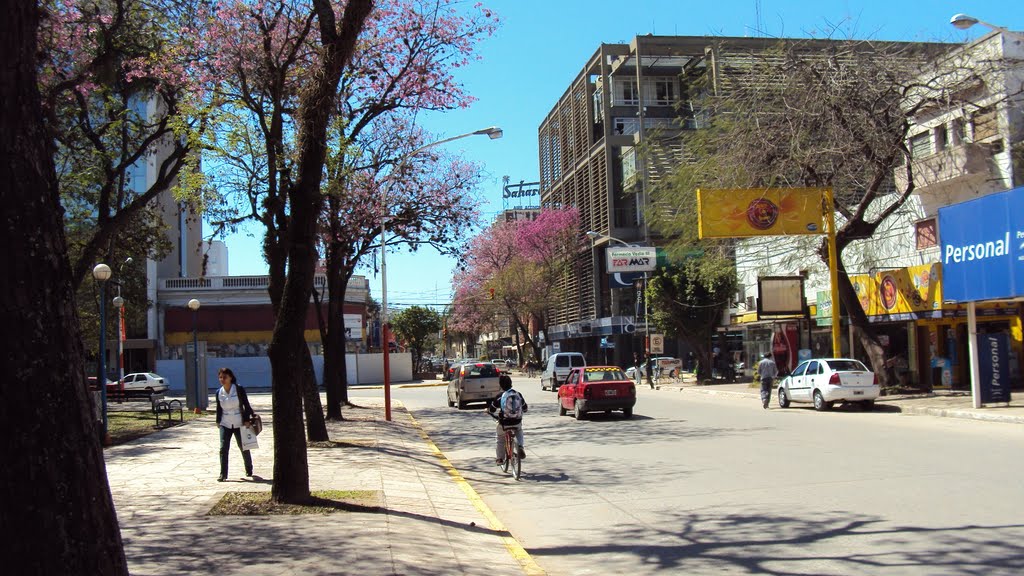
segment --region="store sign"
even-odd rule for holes
[[[1010,378],[1009,351],[1010,343],[1008,334],[999,333],[997,334],[977,334],[978,346],[980,395],[982,403],[1001,403],[1010,401]]]
[[[613,273],[608,275],[609,287],[611,289],[616,289],[633,288],[638,281],[643,279],[643,273],[635,272],[629,273]]]
[[[657,249],[653,247],[610,247],[606,249],[607,261],[607,272],[611,274],[625,272],[651,272],[656,269],[657,261]]]
[[[1024,296],[1024,187],[990,195],[939,209],[938,214],[945,299],[964,302]]]

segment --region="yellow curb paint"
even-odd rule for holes
[[[546,576],[546,572],[535,562],[529,554],[513,536],[484,502],[475,490],[432,441],[427,433],[416,420],[411,413],[406,411],[412,423],[427,444],[431,452],[441,463],[448,473],[477,509],[487,520],[493,530],[509,534],[501,537],[506,548],[512,557],[519,563],[525,574],[529,576]]]

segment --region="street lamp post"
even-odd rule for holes
[[[102,442],[105,447],[111,444],[108,427],[106,378],[105,355],[105,315],[106,283],[113,273],[108,265],[101,263],[94,267],[93,275],[99,286],[99,306],[100,320],[99,343],[98,370],[97,380],[101,393],[102,417]]]
[[[648,300],[646,295],[646,291],[648,278],[648,274],[645,270],[643,273],[643,288],[644,318],[645,338],[644,336],[645,368],[646,376],[649,385],[653,386],[651,380],[652,376],[650,366],[648,366],[650,359],[650,329],[648,318]],[[627,247],[636,247],[636,245],[624,241],[620,239],[593,231],[588,231],[585,233],[594,243],[601,238],[616,242]],[[598,282],[595,269],[595,284]]]
[[[193,313],[193,362],[195,387],[194,406],[194,413],[198,414],[202,412],[201,408],[200,397],[199,365],[198,356],[197,334],[198,328],[198,311],[201,304],[198,299],[194,298],[188,301],[187,306]]]
[[[385,418],[387,422],[391,420],[390,371],[389,346],[390,330],[388,322],[386,256],[386,225],[388,217],[388,208],[386,191],[383,200],[384,207],[381,217],[381,287],[382,295],[381,328],[385,411]],[[499,127],[492,127],[487,128],[447,138],[421,146],[417,148],[400,158],[397,164],[399,166],[417,154],[429,148],[463,138],[478,135],[487,135],[491,140],[503,137],[503,132]]]
[[[962,30],[966,30],[977,24],[984,26],[990,29],[1016,38],[1020,40],[1024,40],[1024,34],[1010,30],[1006,28],[989,23],[968,15],[960,13],[953,16],[950,20],[950,24],[956,28]]]
[[[118,275],[119,281],[115,282],[117,286],[117,295],[113,300],[113,304],[118,310],[119,319],[118,332],[118,384],[120,397],[119,402],[123,399],[124,359],[124,342],[126,337],[125,326],[125,308],[124,310],[125,299],[121,295],[121,281],[123,281],[123,276],[121,273],[124,265],[132,263],[133,259],[129,257],[118,267]]]

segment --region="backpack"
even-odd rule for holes
[[[521,395],[517,392],[511,389],[505,393],[501,404],[503,414],[505,419],[521,419],[523,414],[523,400]]]

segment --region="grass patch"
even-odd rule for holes
[[[213,516],[230,515],[254,516],[259,515],[282,515],[325,514],[337,512],[376,512],[380,510],[382,499],[380,491],[364,490],[329,490],[325,491],[313,491],[309,502],[301,504],[279,504],[271,501],[269,492],[229,492],[221,498],[208,514]]]
[[[149,409],[147,403],[147,409],[135,411],[108,411],[108,431],[111,437],[112,445],[118,445],[156,432],[166,427],[166,418],[162,415],[160,428],[156,428],[156,415]],[[183,413],[184,421],[188,422],[203,415],[185,411]],[[175,412],[171,421],[172,425],[180,425],[177,412]]]

